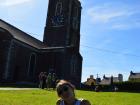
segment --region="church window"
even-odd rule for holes
[[[33,52],[30,56],[29,63],[29,64],[28,68],[29,66],[28,71],[28,76],[30,77],[34,76],[35,71],[36,59],[36,54],[34,53]]]
[[[55,16],[58,16],[62,14],[62,2],[58,2],[56,5],[55,14]]]
[[[76,74],[76,61],[75,56],[72,56],[71,63],[71,74],[74,75]]]
[[[76,7],[74,7],[74,17],[76,17],[77,19],[78,15],[78,8]]]
[[[73,23],[72,24],[74,29],[77,30],[78,26],[78,7],[74,7],[73,16]]]

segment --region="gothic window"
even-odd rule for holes
[[[30,56],[29,62],[28,75],[30,77],[32,77],[34,75],[36,62],[36,54],[34,53],[33,52]]]
[[[78,27],[78,7],[74,7],[73,18],[73,23],[72,24],[74,29],[77,29]]]
[[[75,34],[72,34],[71,37],[71,45],[74,46],[75,46],[75,36],[76,38]]]
[[[74,7],[74,17],[76,17],[77,19],[78,15],[78,7]]]
[[[76,61],[75,56],[72,56],[71,63],[71,73],[72,75],[76,75]]]
[[[52,23],[53,27],[59,27],[64,25],[64,17],[62,11],[63,6],[62,8],[62,2],[58,1],[60,2],[57,2],[55,9],[55,13],[53,17],[52,18]]]
[[[58,16],[62,14],[62,2],[58,2],[56,5],[55,14],[55,16]]]

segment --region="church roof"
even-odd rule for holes
[[[0,19],[0,27],[4,28],[6,30],[10,33],[11,33],[12,36],[16,39],[29,45],[38,49],[43,49],[47,47],[48,46],[44,45],[44,43],[37,39],[22,31],[14,26],[13,26],[10,24]]]

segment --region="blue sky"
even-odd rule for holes
[[[140,53],[139,55],[140,49],[140,40],[139,42],[140,37],[139,32],[140,34],[140,1],[138,0],[85,0],[81,0],[83,9],[82,9],[81,32],[81,42],[80,51],[83,57],[83,66],[82,81],[85,81],[87,77],[92,74],[95,78],[98,73],[101,78],[105,74],[108,76],[116,76],[120,73],[122,73],[124,77],[124,81],[128,79],[129,72],[132,70],[136,72],[140,72]],[[19,28],[37,38],[41,40],[43,39],[43,32],[45,24],[47,12],[48,0],[0,0],[0,18]]]

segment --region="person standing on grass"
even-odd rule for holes
[[[43,82],[43,73],[42,71],[39,75],[39,88],[42,88]]]
[[[46,82],[47,76],[46,72],[43,72],[43,76],[42,79],[43,77],[43,82],[42,89],[44,89],[46,85]]]
[[[52,83],[52,78],[51,73],[49,73],[46,80],[47,87],[48,91],[51,87]]]
[[[53,91],[55,89],[56,85],[56,83],[57,77],[55,73],[53,73],[52,78],[52,85]]]
[[[45,83],[47,82],[45,82],[47,77],[46,72],[41,72],[39,75],[39,88],[44,89],[45,87]]]
[[[75,90],[74,86],[75,85],[73,85],[69,82],[64,80],[60,80],[57,84],[56,89],[57,90],[57,94],[60,98],[56,103],[56,105],[91,105],[89,101],[84,99],[77,99],[75,96],[74,88]]]

